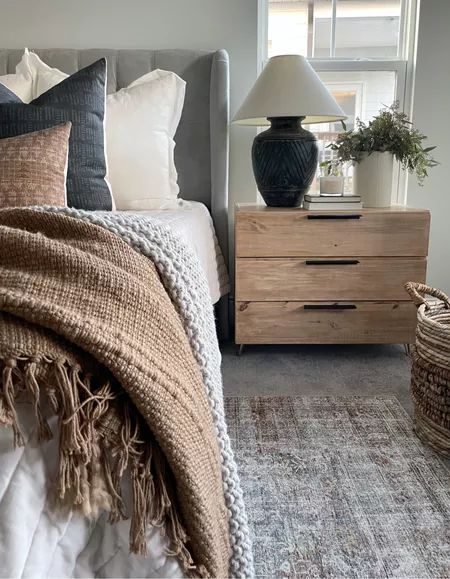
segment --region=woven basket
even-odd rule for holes
[[[418,320],[416,332],[416,342],[411,352],[412,362],[412,373],[411,384],[413,400],[415,407],[416,431],[420,438],[438,452],[450,458],[450,298],[441,291],[422,284],[409,282],[405,287],[418,309]],[[426,294],[438,299],[430,301],[425,300]]]

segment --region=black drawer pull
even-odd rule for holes
[[[323,214],[325,215],[317,214],[312,215],[308,215],[306,219],[313,220],[358,220],[362,218],[362,214]]]
[[[347,259],[336,259],[334,260],[306,260],[305,263],[308,266],[312,265],[316,266],[325,265],[357,265],[360,263],[359,260]]]
[[[352,310],[357,309],[357,306],[353,304],[308,304],[304,305],[304,310]]]

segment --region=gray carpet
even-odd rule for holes
[[[450,577],[450,473],[434,454],[420,443],[414,434],[410,419],[395,397],[297,397],[227,398],[226,407],[230,433],[240,470],[254,542],[256,572],[259,577],[436,578]],[[292,353],[283,358],[287,366],[283,379],[291,388],[314,387],[316,375],[330,379],[331,371],[315,370],[311,357],[305,364],[307,380],[294,380],[291,365],[300,360]],[[257,353],[262,370],[245,376],[249,387],[256,388],[255,380],[267,390],[273,373],[265,356]],[[335,368],[334,387],[356,388],[357,382],[345,380],[343,370],[350,362],[344,360]],[[400,378],[403,362],[390,360],[390,365],[382,370],[387,381],[395,367]],[[382,388],[383,384],[367,371],[365,375],[373,388]]]
[[[351,395],[395,395],[408,412],[412,411],[409,389],[410,375],[410,362],[404,351],[403,346],[364,345],[298,346],[247,346],[241,357],[236,356],[236,345],[228,344],[222,347],[223,361],[224,390],[226,395],[242,396]]]

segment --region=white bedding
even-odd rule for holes
[[[107,577],[160,578],[174,578],[183,576],[177,560],[166,554],[168,543],[160,528],[150,528],[147,533],[150,556],[145,557],[129,554],[129,520],[112,525],[108,524],[106,514],[93,521],[70,511],[61,511],[54,508],[54,482],[57,471],[57,417],[48,418],[55,438],[48,443],[40,444],[36,442],[35,419],[30,405],[20,405],[19,414],[23,429],[30,441],[23,448],[13,449],[13,439],[11,429],[0,427],[0,578],[34,579]]]
[[[166,224],[187,243],[198,257],[208,281],[213,305],[224,295],[229,292],[229,281],[227,269],[224,260],[215,232],[211,216],[206,206],[200,202],[183,200],[179,199],[177,208],[143,211],[122,212],[140,215],[148,215]]]

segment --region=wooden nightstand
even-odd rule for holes
[[[235,218],[236,288],[236,344],[307,343],[413,343],[416,323],[416,309],[403,287],[407,281],[425,282],[428,247],[430,216],[428,211],[404,207],[393,207],[385,209],[364,209],[350,212],[336,211],[309,211],[293,208],[270,208],[265,206],[240,204],[236,206]]]

